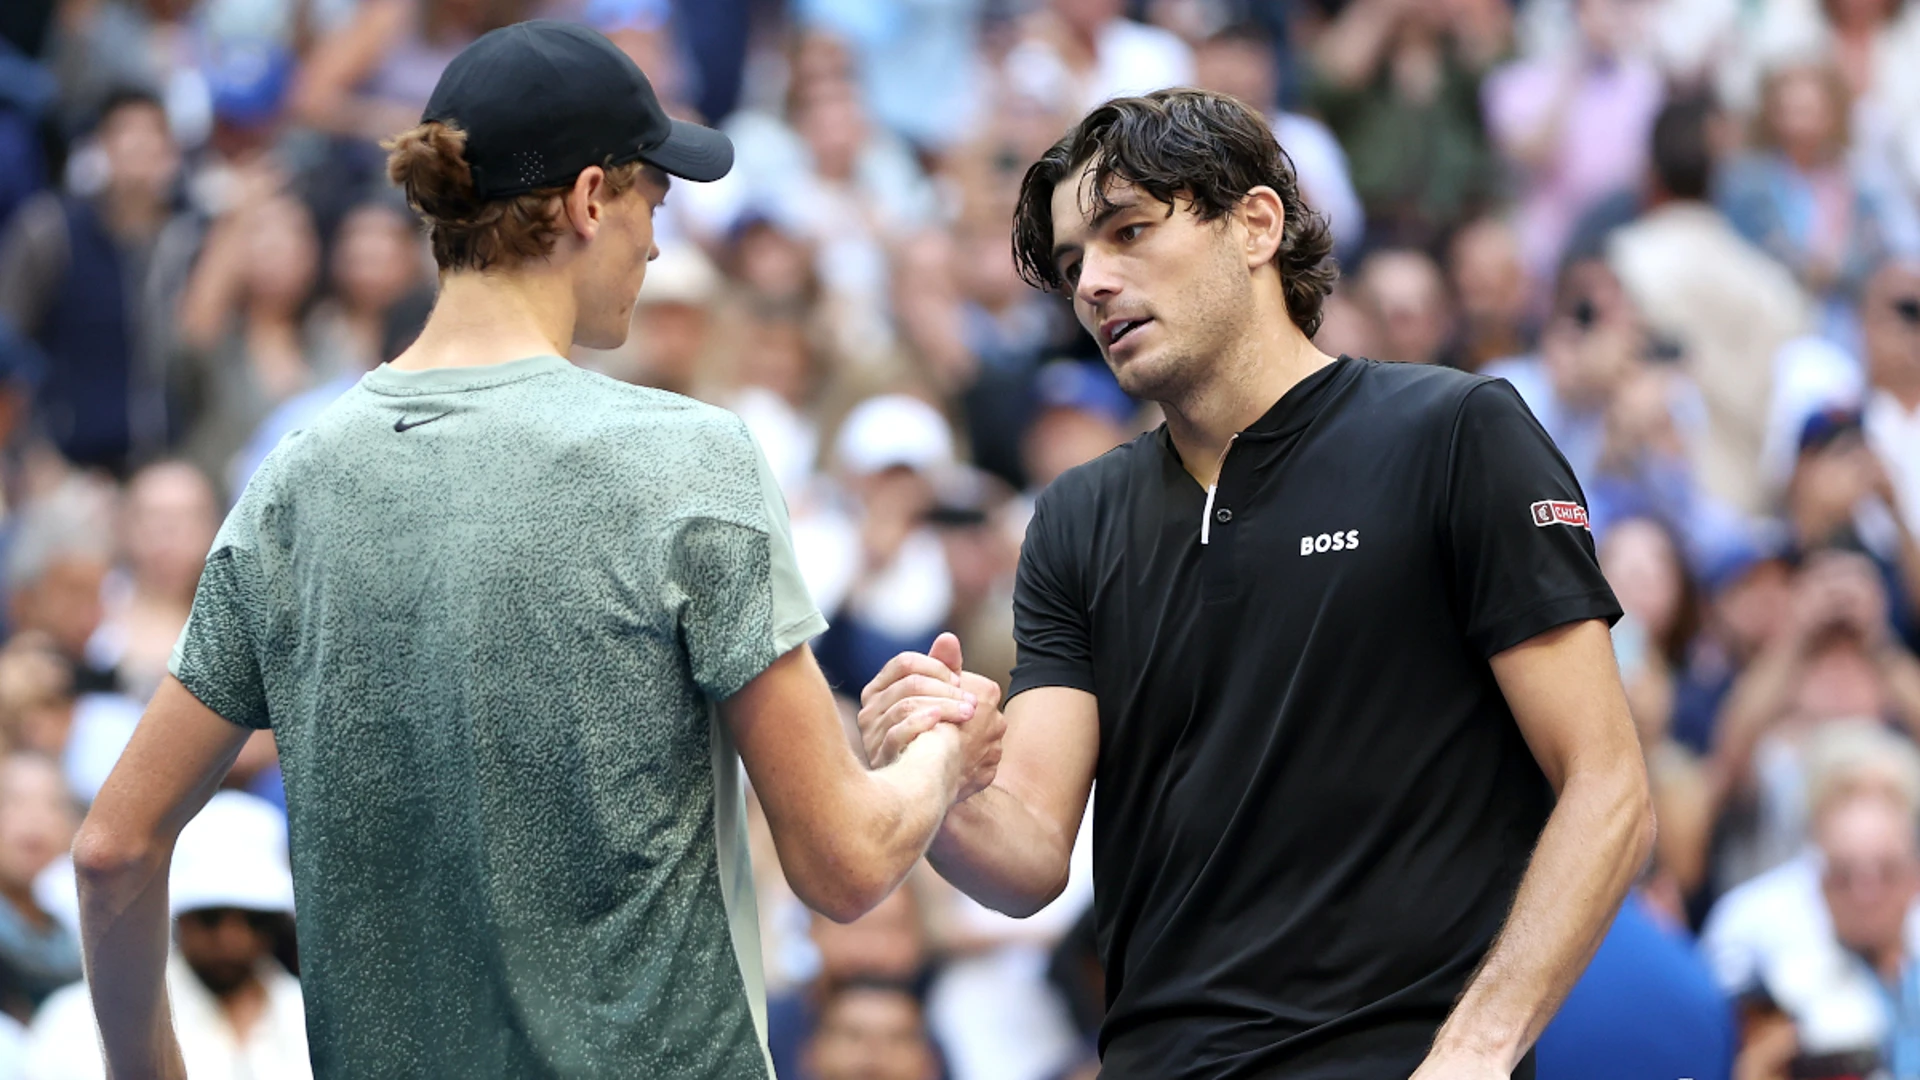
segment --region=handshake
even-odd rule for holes
[[[915,744],[932,739],[934,748],[951,755],[960,776],[955,804],[990,786],[1000,764],[1006,721],[999,708],[1001,692],[994,680],[964,670],[960,644],[955,634],[942,633],[926,654],[906,652],[894,657],[862,691],[858,722],[868,766],[876,770],[890,765]]]

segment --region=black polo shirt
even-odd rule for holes
[[[1500,928],[1554,798],[1491,674],[1490,656],[1562,624],[1621,612],[1598,567],[1575,475],[1509,384],[1452,370],[1343,358],[1307,377],[1228,447],[1213,500],[1183,468],[1163,427],[1062,476],[1039,499],[1021,557],[1015,600],[1019,657],[1011,694],[1044,685],[1080,688],[1097,696],[1100,725],[1094,832],[1096,919],[1109,1005],[1100,1041],[1106,1080],[1265,1078],[1404,1080],[1414,1069]]]

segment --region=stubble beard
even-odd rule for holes
[[[1226,263],[1219,278],[1197,283],[1190,293],[1194,300],[1188,310],[1176,317],[1175,326],[1196,328],[1180,340],[1166,340],[1157,352],[1116,365],[1109,362],[1122,389],[1130,395],[1177,410],[1206,390],[1244,329],[1253,297],[1243,278],[1236,282],[1232,274],[1245,274],[1242,268]],[[1172,338],[1168,325],[1162,321],[1161,332]]]
[[[1204,364],[1193,352],[1177,343],[1167,343],[1158,355],[1138,358],[1118,364],[1109,363],[1121,388],[1133,397],[1165,404],[1182,400],[1190,393]]]

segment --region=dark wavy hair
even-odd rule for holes
[[[1279,194],[1284,214],[1283,237],[1273,262],[1280,272],[1290,319],[1310,337],[1320,328],[1323,301],[1339,275],[1327,220],[1304,204],[1292,162],[1261,115],[1233,97],[1191,89],[1166,89],[1143,96],[1113,99],[1095,108],[1026,171],[1014,219],[1013,253],[1021,277],[1035,288],[1059,292],[1066,286],[1053,260],[1052,199],[1057,185],[1092,162],[1087,181],[1095,214],[1107,208],[1113,182],[1126,182],[1172,208],[1183,202],[1203,221],[1214,221],[1236,208],[1251,189],[1264,184]]]

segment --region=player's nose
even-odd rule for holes
[[[1119,295],[1122,285],[1111,264],[1089,252],[1083,258],[1079,276],[1074,287],[1075,299],[1096,311]]]

